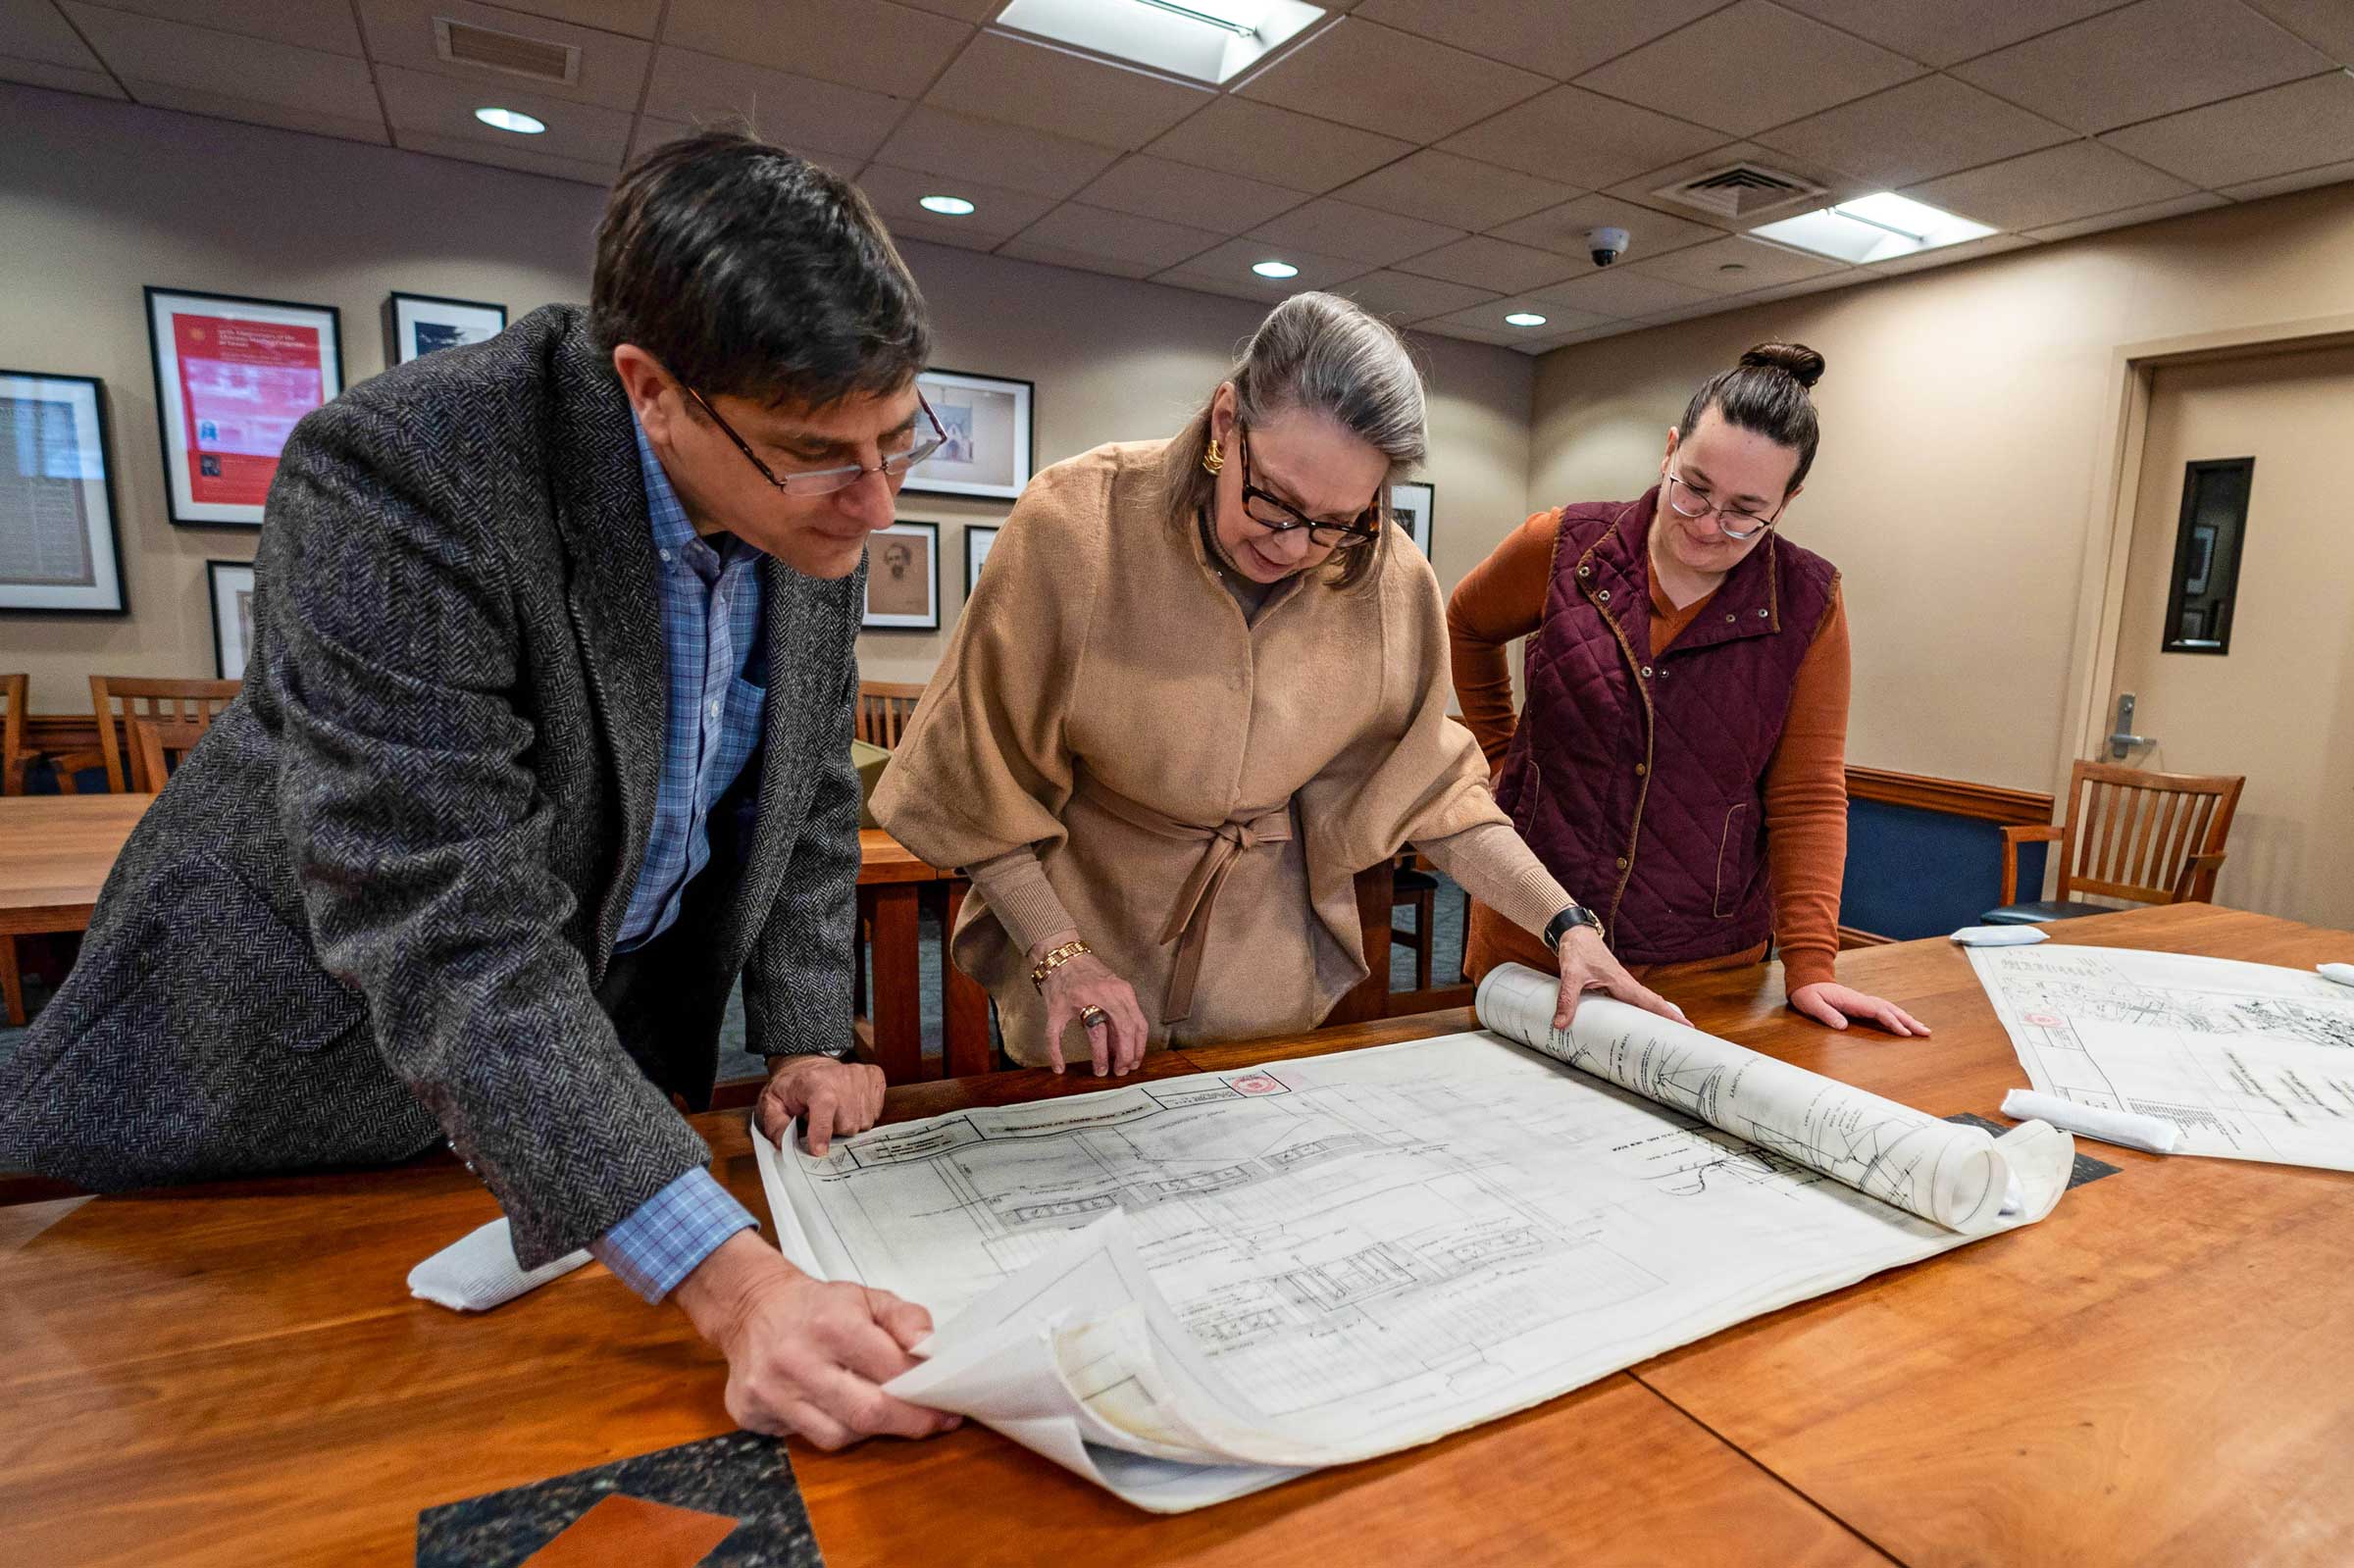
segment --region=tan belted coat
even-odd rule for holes
[[[1367,972],[1352,885],[1356,873],[1395,855],[1404,844],[1506,820],[1490,794],[1485,764],[1469,733],[1446,715],[1448,641],[1440,593],[1428,563],[1397,534],[1373,576],[1347,590],[1330,586],[1321,569],[1282,583],[1252,623],[1221,582],[1196,526],[1172,527],[1162,502],[1165,442],[1107,445],[1049,469],[1030,484],[994,544],[979,584],[873,798],[878,821],[933,865],[966,867],[1029,846],[1085,941],[1135,989],[1157,1047],[1310,1029]],[[1016,1055],[1043,1062],[1045,1014],[1026,961],[978,889],[966,901],[950,947],[955,963],[991,990]]]

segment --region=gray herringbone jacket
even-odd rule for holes
[[[837,1050],[848,1044],[858,790],[847,753],[862,576],[823,582],[763,562],[770,661],[762,748],[713,821],[714,854],[670,931],[615,969],[612,949],[645,848],[663,745],[666,684],[653,546],[629,405],[580,309],[548,306],[483,345],[442,351],[361,384],[300,424],[282,456],[260,542],[255,648],[242,693],[193,751],[135,832],[106,884],[77,966],[0,1077],[0,1167],[39,1171],[101,1189],[406,1158],[447,1137],[499,1197],[527,1267],[586,1244],[709,1152],[667,1098],[708,1103],[726,992],[742,972],[751,1048],[768,1053]]]

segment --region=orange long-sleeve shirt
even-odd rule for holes
[[[1848,625],[1842,595],[1836,587],[1797,675],[1789,714],[1764,782],[1766,850],[1775,906],[1775,931],[1789,990],[1833,979],[1847,833],[1844,746],[1852,673]],[[1561,513],[1549,510],[1532,516],[1458,584],[1448,607],[1453,676],[1462,715],[1493,769],[1500,769],[1516,727],[1507,647],[1541,628],[1551,580]],[[1541,943],[1475,911],[1471,943],[1497,962],[1507,958],[1550,969],[1554,961]],[[1713,594],[1678,608],[1668,604],[1654,582],[1651,593],[1653,652],[1663,652],[1698,618]],[[1755,951],[1726,957],[1750,962],[1763,953]],[[1693,967],[1721,967],[1722,959]]]

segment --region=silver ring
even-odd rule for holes
[[[1091,1029],[1109,1024],[1109,1016],[1106,1011],[1099,1006],[1089,1005],[1080,1010],[1079,1018],[1084,1028]]]

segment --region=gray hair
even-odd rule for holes
[[[1235,385],[1239,419],[1244,426],[1258,425],[1295,409],[1326,415],[1389,458],[1389,476],[1375,500],[1384,521],[1388,520],[1388,481],[1424,461],[1427,449],[1425,395],[1421,378],[1404,341],[1393,329],[1353,302],[1326,292],[1305,292],[1285,300],[1266,317],[1225,378]],[[1210,433],[1211,404],[1207,401],[1172,445],[1173,480],[1165,502],[1172,527],[1189,528],[1211,503],[1216,480],[1201,466]],[[1332,581],[1336,586],[1352,586],[1371,575],[1390,545],[1386,527],[1372,545],[1344,552]]]

